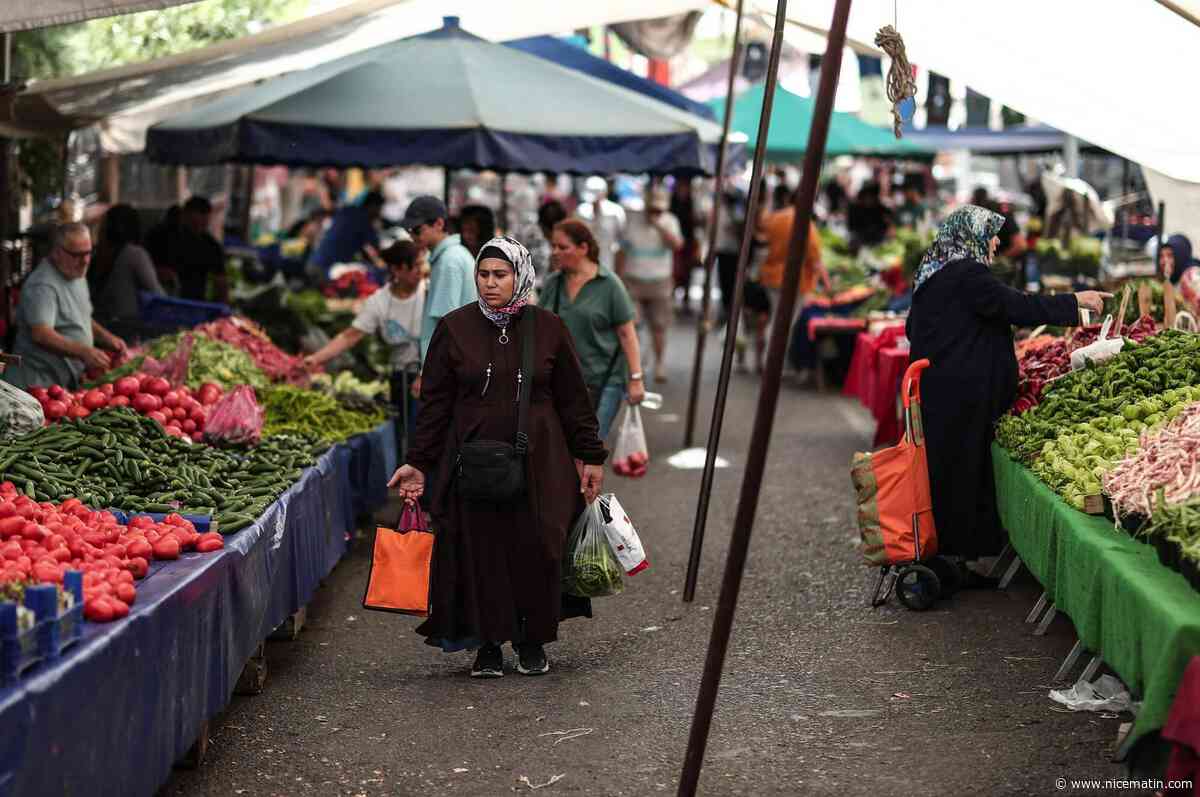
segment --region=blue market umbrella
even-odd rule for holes
[[[711,174],[720,128],[715,124],[640,94],[463,31],[452,17],[442,29],[382,46],[237,92],[149,128],[146,153],[156,162],[203,166],[227,162],[297,166],[379,167],[412,164],[517,172],[632,173]]]

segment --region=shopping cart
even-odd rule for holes
[[[905,422],[905,436],[896,446],[871,453],[855,453],[852,463],[851,476],[856,490],[862,553],[867,564],[881,568],[869,604],[875,608],[886,602],[894,588],[900,602],[910,609],[919,611],[929,609],[942,593],[943,578],[952,578],[957,572],[952,565],[937,557],[937,537],[932,510],[925,444],[920,405],[920,373],[931,364],[923,358],[911,364],[902,378],[901,393]]]

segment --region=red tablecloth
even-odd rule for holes
[[[875,445],[890,445],[898,441],[902,431],[897,415],[896,404],[900,381],[908,364],[908,351],[897,348],[892,344],[904,335],[904,327],[898,326],[885,329],[875,336],[865,332],[859,334],[848,374],[843,389],[843,394],[857,398],[871,413],[877,422]]]
[[[867,323],[865,319],[857,318],[848,318],[836,316],[827,316],[810,319],[808,323],[808,334],[810,341],[815,341],[820,334],[832,332],[842,332],[847,333],[857,330],[866,330]]]

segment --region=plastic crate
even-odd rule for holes
[[[143,323],[159,327],[190,328],[223,317],[232,315],[232,310],[229,306],[218,303],[203,302],[139,292],[140,319]]]
[[[16,681],[24,671],[46,658],[47,649],[45,645],[46,636],[45,625],[55,619],[57,608],[57,590],[52,584],[28,587],[25,593],[25,606],[35,612],[36,620],[34,626],[24,631],[17,631],[17,605],[11,602],[0,603],[0,681],[7,685]]]
[[[72,608],[41,624],[43,655],[47,660],[58,659],[63,652],[82,638],[83,626],[83,574],[79,571],[68,571],[64,576],[63,589],[69,591],[75,598]]]

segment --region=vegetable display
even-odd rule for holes
[[[328,442],[339,442],[357,434],[369,431],[386,419],[386,412],[377,408],[371,412],[361,412],[343,408],[334,397],[320,392],[287,386],[279,385],[259,391],[259,396],[266,418],[263,434],[267,436],[282,434],[301,434],[310,433]]]
[[[273,343],[262,328],[241,316],[232,318],[222,318],[203,325],[196,330],[208,338],[231,345],[245,352],[252,358],[253,362],[271,381],[288,383],[301,386],[307,385],[310,379],[309,369],[305,366],[302,358],[285,353]]]
[[[189,387],[198,388],[209,381],[225,389],[244,384],[261,388],[269,382],[261,369],[257,367],[249,354],[234,346],[205,336],[194,336],[194,343],[188,362],[186,383]],[[150,346],[149,354],[160,361],[173,353],[188,333],[181,333],[160,338]]]
[[[243,385],[235,389],[213,406],[211,414],[203,429],[204,437],[208,442],[232,445],[257,445],[261,438],[264,419],[262,410],[258,404],[254,391],[249,386]]]
[[[1145,517],[1158,509],[1200,498],[1200,403],[1192,403],[1185,408],[1159,432],[1145,437],[1139,450],[1117,464],[1104,479],[1104,491],[1109,495],[1116,513],[1121,516],[1137,513]]]
[[[23,493],[42,502],[74,497],[91,506],[146,512],[179,512],[184,514],[213,515],[223,533],[232,533],[254,521],[271,503],[300,477],[303,468],[313,464],[318,448],[312,438],[285,436],[271,438],[241,455],[172,438],[156,423],[125,408],[101,410],[86,419],[69,420],[0,445],[0,478],[12,480]]]
[[[210,406],[221,397],[221,388],[212,383],[207,383],[194,392],[186,386],[175,388],[164,378],[140,372],[97,387],[70,393],[58,385],[47,388],[31,388],[30,392],[41,404],[48,423],[53,423],[65,418],[82,419],[101,409],[128,407],[162,425],[168,434],[200,441],[208,416]]]

